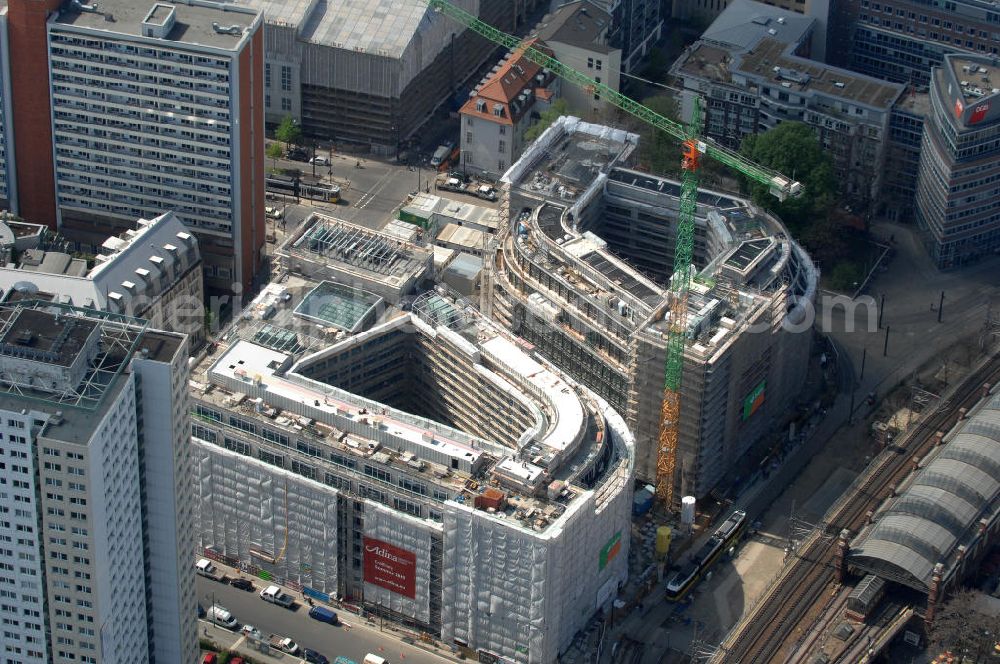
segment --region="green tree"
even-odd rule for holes
[[[281,144],[277,142],[272,142],[267,145],[266,150],[266,156],[272,159],[272,169],[276,170],[277,166],[276,163],[277,159],[281,158],[283,154],[283,150]]]
[[[291,115],[286,115],[282,120],[277,129],[275,135],[278,140],[286,144],[286,147],[293,145],[298,145],[302,142],[303,134],[301,128],[296,121]]]
[[[680,172],[682,148],[678,139],[644,122],[639,126],[640,140],[640,160],[655,174],[676,177]],[[658,95],[644,99],[642,103],[652,110],[674,121],[679,121],[679,108],[675,99],[667,95]]]
[[[549,108],[540,113],[540,119],[525,132],[525,140],[530,142],[536,139],[554,122],[560,117],[567,114],[568,107],[566,101],[562,99],[557,99],[551,104]]]
[[[768,186],[754,182],[749,182],[750,193],[756,202],[775,211],[793,232],[802,230],[818,219],[825,219],[832,210],[835,198],[836,185],[831,158],[823,151],[813,128],[799,122],[784,122],[763,134],[749,135],[743,141],[740,152],[753,161],[777,171],[802,183],[806,191],[801,197],[778,203],[768,192]]]

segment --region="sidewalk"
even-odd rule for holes
[[[230,631],[214,625],[203,620],[199,620],[199,639],[207,639],[219,645],[220,653],[229,650],[251,658],[256,662],[264,664],[298,664],[305,660],[283,653],[277,652],[272,655],[265,654],[255,649],[242,634]]]
[[[385,620],[380,621],[358,605],[333,599],[330,604],[308,596],[297,589],[286,586],[281,586],[306,607],[325,606],[334,610],[340,615],[342,627],[346,630],[357,630],[415,648],[436,656],[457,662],[461,661],[452,648],[430,636],[409,630],[395,623]],[[263,581],[259,578],[244,572],[221,561],[213,559],[217,567],[230,578],[248,578],[259,583]],[[204,624],[231,636],[237,636],[225,630],[200,621],[199,624]],[[285,655],[283,662],[298,662],[298,659]],[[261,657],[260,652],[252,651],[253,657]],[[279,661],[273,657],[269,661]],[[265,583],[278,583],[272,580]]]

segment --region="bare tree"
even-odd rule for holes
[[[984,597],[977,591],[966,589],[960,589],[955,592],[939,607],[928,635],[930,642],[942,650],[949,650],[957,655],[970,656],[974,662],[983,657],[988,657],[992,652],[994,644],[1000,641],[1000,616],[990,615],[984,611]]]

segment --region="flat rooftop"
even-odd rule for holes
[[[311,223],[307,222],[301,234],[291,236],[282,247],[282,251],[301,256],[313,261],[326,262],[349,271],[354,270],[366,273],[376,280],[395,283],[410,276],[422,274],[432,253],[417,245],[396,237],[331,217],[316,215]]]
[[[996,94],[1000,94],[1000,65],[984,62],[984,58],[964,58],[953,56],[946,59],[962,89],[964,100],[970,102]]]
[[[361,51],[371,54],[399,59],[424,22],[451,20],[431,11],[424,0],[339,0],[335,2],[320,2],[301,28],[301,35],[304,40],[350,51]]]
[[[66,367],[73,364],[97,325],[94,321],[72,317],[56,317],[49,313],[34,309],[21,309],[14,317],[4,331],[0,345],[0,355],[13,356]]]
[[[183,3],[174,4],[163,0],[152,0],[145,2],[133,0],[101,0],[84,4],[94,7],[96,11],[80,11],[67,1],[52,23],[56,26],[62,25],[104,32],[112,32],[131,37],[141,37],[144,20],[156,4],[175,8],[175,24],[165,40],[160,40],[164,47],[169,47],[171,41],[186,44],[196,44],[219,49],[236,50],[244,39],[245,31],[253,25],[259,14],[254,10],[240,6],[218,3],[207,1],[191,0],[191,4]],[[240,30],[233,34],[215,31],[213,22],[223,27],[239,26]]]
[[[787,45],[772,38],[763,38],[752,50],[738,55],[737,70],[762,76],[777,85],[797,91],[815,90],[831,96],[852,100],[876,108],[888,108],[902,92],[905,86],[854,73],[847,70],[829,66],[823,63],[796,56],[786,54]],[[775,67],[781,68],[778,72],[773,71]]]

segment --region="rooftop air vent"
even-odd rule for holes
[[[78,11],[88,13],[98,13],[98,3],[88,4],[84,4],[79,0],[72,0],[71,4],[72,8]]]
[[[212,22],[213,29],[216,33],[223,34],[237,35],[242,33],[243,29],[242,26],[238,25],[223,26],[216,22]]]

